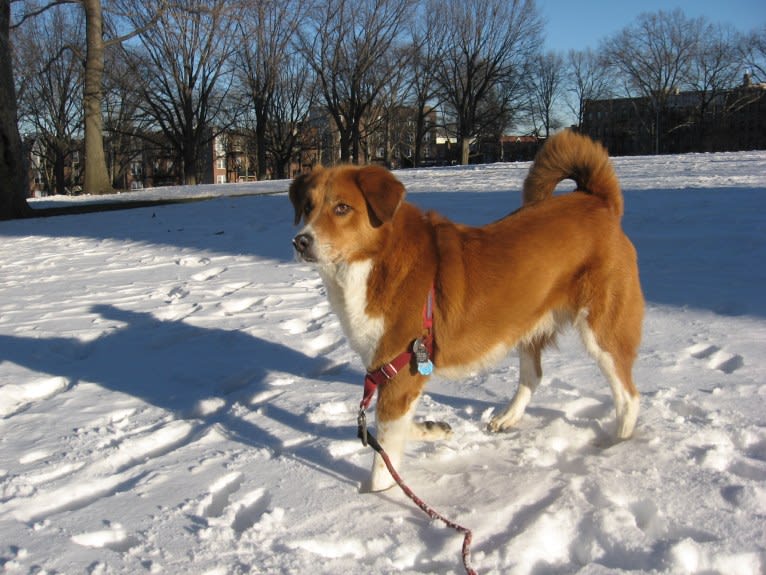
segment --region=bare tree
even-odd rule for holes
[[[70,48],[76,50],[84,64],[82,105],[83,105],[85,152],[83,187],[86,193],[99,194],[108,192],[112,189],[105,162],[101,109],[102,83],[104,64],[103,54],[104,46],[101,0],[53,0],[41,6],[33,3],[28,4],[25,11],[20,17],[19,24],[30,18],[39,16],[50,8],[70,4],[78,4],[82,6],[85,19],[85,49],[74,45]]]
[[[539,47],[542,25],[533,0],[448,0],[444,3],[433,0],[428,9],[442,16],[440,59],[435,65],[436,80],[444,96],[446,106],[454,118],[461,154],[461,163],[468,164],[470,140],[480,132],[482,124],[494,123],[498,111],[496,106],[482,106],[487,98],[501,96],[499,103],[502,109],[516,105],[524,92],[521,86],[531,58]],[[490,117],[480,114],[482,110],[489,113]]]
[[[364,156],[369,161],[381,161],[390,167],[406,153],[401,125],[409,119],[405,111],[407,71],[411,68],[406,64],[412,56],[411,46],[396,46],[385,54],[380,62],[384,70],[390,71],[387,82],[383,84],[377,96],[371,104],[361,124],[361,140],[365,151]]]
[[[359,163],[360,157],[363,121],[380,92],[396,72],[395,67],[406,64],[398,61],[393,68],[385,57],[401,40],[406,18],[415,0],[330,0],[325,3],[316,5],[305,25],[299,32],[298,47],[315,72],[322,98],[339,131],[340,138],[341,160]]]
[[[142,153],[140,141],[141,126],[139,122],[140,96],[135,89],[135,81],[119,46],[113,45],[106,48],[105,55],[104,94],[102,107],[104,132],[108,135],[107,166],[110,180],[118,188],[126,189],[131,183],[129,179],[132,164]]]
[[[10,41],[10,0],[0,0],[0,220],[17,218],[29,215],[30,209],[26,201],[28,188],[26,170],[24,166],[22,147],[17,121],[17,107],[12,64],[13,59]]]
[[[225,0],[182,0],[161,11],[163,0],[123,0],[123,10],[135,29],[146,30],[151,21],[157,18],[157,25],[149,32],[140,33],[137,46],[125,46],[125,54],[144,103],[143,112],[175,152],[183,171],[183,181],[187,184],[198,183],[198,164],[205,146],[226,126],[216,124],[224,119],[224,105],[231,82],[231,61],[234,42],[232,12],[237,6]]]
[[[669,12],[646,13],[639,16],[636,23],[625,28],[606,41],[603,48],[606,59],[621,75],[625,82],[629,96],[643,96],[649,104],[644,120],[652,140],[654,153],[659,153],[662,146],[662,139],[668,129],[660,124],[667,112],[670,99],[687,81],[704,22],[700,19],[688,19],[680,9]]]
[[[279,75],[270,103],[266,138],[267,150],[274,168],[274,177],[280,179],[290,177],[289,168],[290,164],[301,145],[301,130],[307,119],[316,95],[316,85],[310,68],[304,59],[293,53],[288,53],[279,68]]]
[[[34,129],[34,137],[37,142],[36,150],[45,159],[43,174],[47,188],[63,195],[75,184],[79,185],[78,173],[74,171],[74,154],[80,151],[79,139],[81,135],[82,115],[83,73],[81,49],[84,44],[84,24],[75,9],[66,8],[49,12],[25,22],[22,28],[16,28],[18,71],[18,80],[24,86],[19,101],[20,113],[24,121]]]
[[[86,194],[100,194],[112,191],[112,180],[107,169],[104,147],[102,107],[103,99],[104,52],[107,47],[127,40],[138,34],[140,30],[133,30],[121,36],[116,35],[105,41],[103,10],[101,0],[52,0],[40,4],[28,2],[16,25],[39,15],[54,7],[72,4],[81,6],[85,21],[85,50],[77,49],[85,54],[81,56],[84,65],[83,102],[85,152],[83,187]],[[150,27],[164,8],[165,2],[161,2],[154,19],[147,23],[146,28]]]
[[[688,85],[693,91],[697,101],[694,116],[688,120],[694,124],[698,145],[703,149],[711,144],[706,139],[706,128],[716,117],[724,116],[746,104],[751,102],[752,94],[747,92],[741,92],[738,97],[726,97],[726,93],[739,83],[742,71],[741,50],[741,37],[732,27],[720,24],[706,24],[701,32],[695,53],[691,61]]]
[[[552,52],[536,56],[533,61],[530,72],[531,88],[531,107],[533,118],[539,121],[542,127],[542,132],[545,138],[549,138],[551,130],[559,128],[562,124],[561,120],[554,116],[555,105],[561,95],[564,79],[564,60],[559,54]]]
[[[582,126],[583,122],[584,105],[586,100],[597,100],[611,97],[613,92],[612,79],[609,72],[609,67],[604,65],[602,58],[590,48],[580,51],[570,51],[567,56],[567,71],[565,83],[566,87],[565,101],[575,117],[577,126]]]
[[[98,194],[112,191],[112,183],[107,170],[103,141],[103,121],[101,108],[103,92],[102,84],[104,69],[104,51],[103,24],[101,0],[82,0],[86,21],[86,50],[83,92],[85,151],[84,189],[85,193]]]
[[[441,105],[441,97],[435,81],[435,65],[439,61],[441,48],[439,41],[442,21],[438,12],[433,12],[423,5],[419,14],[413,19],[411,34],[412,42],[411,46],[412,56],[409,60],[410,99],[415,111],[415,130],[414,137],[413,166],[417,167],[423,159],[423,146],[426,134],[433,127],[433,123],[430,119],[434,109]]]
[[[743,59],[747,66],[753,80],[757,82],[766,82],[766,24],[758,29],[754,30],[745,37],[740,48]]]
[[[237,53],[237,67],[247,95],[248,107],[252,108],[256,149],[256,171],[258,179],[262,179],[266,176],[267,135],[273,103],[284,63],[297,26],[300,2],[285,2],[281,0],[243,0],[241,16],[237,20],[236,26],[239,46]]]

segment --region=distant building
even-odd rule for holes
[[[72,194],[81,194],[81,176],[83,166],[81,162],[82,139],[74,139],[67,141],[62,141],[39,134],[26,135],[22,142],[29,187],[27,193],[27,197],[41,197],[57,193]]]
[[[207,184],[219,184],[257,180],[253,159],[254,137],[244,131],[229,130],[212,136],[205,148],[205,152],[199,167],[200,176],[200,183]]]
[[[585,101],[581,131],[604,144],[613,155],[635,155],[639,154],[732,151],[766,149],[766,84],[752,84],[749,75],[745,75],[742,86],[714,93],[695,91],[673,93],[666,96],[664,108],[658,111],[652,109],[649,98],[621,98]]]
[[[533,135],[503,135],[498,142],[482,142],[482,149],[481,160],[486,163],[493,162],[506,162],[529,161],[534,158],[538,150],[546,139]]]
[[[416,109],[406,106],[396,106],[382,112],[372,119],[368,119],[363,123],[359,161],[363,164],[374,163],[384,165],[392,169],[412,167],[415,163]],[[317,165],[331,166],[340,162],[340,135],[333,118],[323,108],[315,108],[310,113],[306,121],[302,123],[299,129],[300,144],[295,162],[291,169],[292,174],[309,170]],[[436,163],[448,163],[443,150],[444,143],[443,129],[437,127],[437,112],[433,109],[427,112],[425,120],[425,131],[421,145],[420,165],[432,165]]]

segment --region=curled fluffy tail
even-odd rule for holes
[[[606,201],[617,216],[623,216],[623,199],[618,180],[605,148],[588,137],[569,130],[565,130],[549,138],[536,157],[524,184],[524,205],[549,198],[560,181],[570,178],[576,182],[578,190],[600,197]]]

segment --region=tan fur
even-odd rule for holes
[[[643,305],[635,250],[619,225],[624,205],[619,183],[604,148],[578,133],[564,132],[551,138],[537,156],[524,185],[524,208],[482,228],[456,224],[435,213],[425,213],[403,200],[404,188],[393,175],[381,168],[345,166],[315,171],[294,181],[289,194],[296,211],[296,223],[304,219],[304,233],[313,243],[301,253],[305,259],[316,260],[322,275],[329,282],[351,262],[372,261],[366,287],[366,318],[383,318],[383,328],[367,369],[373,369],[392,360],[422,334],[422,307],[431,284],[435,287],[434,329],[435,339],[434,363],[438,372],[456,373],[488,363],[519,344],[530,359],[529,377],[540,379],[540,353],[564,322],[574,322],[605,372],[616,374],[613,390],[617,395],[621,384],[627,397],[639,396],[630,374],[640,341]],[[426,379],[412,368],[379,389],[378,422],[395,421],[405,415],[419,397]],[[564,178],[576,179],[576,192],[552,197],[556,184]],[[519,413],[490,427],[503,430]],[[628,421],[625,434],[633,430]]]
[[[576,182],[578,190],[601,197],[611,206],[616,215],[623,216],[623,200],[618,180],[605,149],[598,143],[591,140],[586,136],[567,130],[550,139],[535,159],[533,166],[524,183],[524,205],[551,197],[553,190],[560,181],[570,179]]]

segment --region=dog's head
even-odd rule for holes
[[[405,193],[404,187],[387,169],[377,166],[356,167],[352,165],[332,168],[318,168],[309,173],[297,176],[289,188],[289,197],[295,211],[295,226],[303,221],[304,227],[292,241],[298,255],[304,261],[322,264],[336,264],[370,258],[375,254],[384,234],[388,232],[388,224],[393,218],[403,200]]]

